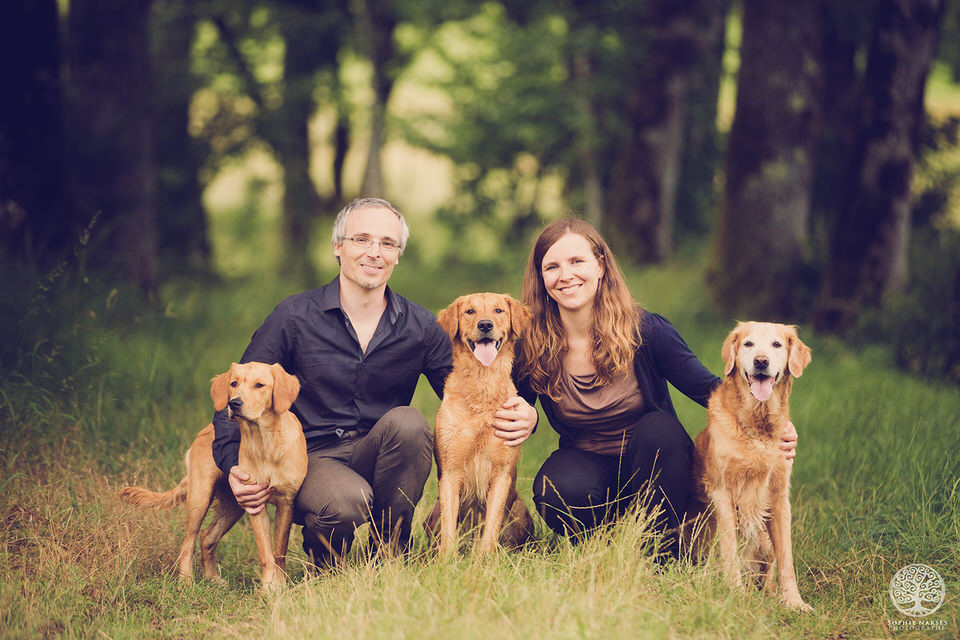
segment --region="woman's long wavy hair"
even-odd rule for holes
[[[625,373],[632,364],[636,349],[640,344],[639,320],[642,312],[630,294],[621,271],[611,250],[597,230],[584,220],[565,218],[550,223],[540,233],[530,254],[522,283],[522,301],[532,310],[533,318],[524,332],[517,359],[520,374],[529,376],[531,385],[537,393],[545,394],[555,401],[559,400],[564,360],[568,347],[557,304],[546,292],[542,271],[542,264],[545,253],[567,232],[581,235],[590,243],[594,255],[603,267],[603,272],[594,301],[593,350],[592,357],[596,372],[598,384],[607,384],[614,378]]]

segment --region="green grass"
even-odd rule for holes
[[[293,285],[261,280],[242,280],[221,284],[174,283],[161,291],[155,312],[146,312],[125,293],[61,292],[60,305],[37,311],[36,332],[23,332],[44,344],[0,380],[0,637],[102,637],[543,638],[624,637],[762,638],[777,637],[844,638],[891,636],[887,620],[903,620],[886,595],[891,576],[904,565],[920,562],[936,567],[946,580],[947,601],[930,619],[946,624],[945,630],[895,634],[920,637],[954,637],[960,634],[960,481],[960,389],[914,378],[893,369],[887,348],[871,347],[859,351],[801,328],[801,336],[813,349],[813,362],[795,386],[791,412],[801,438],[794,473],[794,547],[801,594],[817,611],[808,615],[791,614],[763,594],[732,592],[725,586],[714,563],[673,566],[658,573],[647,552],[655,542],[634,517],[576,547],[549,534],[539,520],[536,541],[522,552],[447,561],[436,558],[417,527],[411,557],[374,566],[353,555],[341,572],[307,580],[298,532],[291,537],[290,586],[274,598],[258,594],[255,545],[248,525],[243,521],[224,539],[219,556],[227,586],[203,583],[180,588],[173,573],[184,513],[137,510],[119,501],[117,491],[130,482],[164,489],[180,479],[184,449],[210,417],[208,380],[240,355],[254,329]],[[711,370],[720,370],[719,345],[734,321],[708,309],[700,269],[695,263],[628,271],[637,299],[669,317]],[[410,260],[399,267],[391,286],[436,311],[459,294],[482,289],[518,292],[520,266],[507,273],[458,270],[424,274]],[[532,477],[556,443],[556,435],[544,424],[524,447],[519,472],[520,495],[530,504]],[[681,419],[693,435],[704,427],[705,410],[675,394]],[[431,419],[439,403],[423,383],[414,402]],[[437,495],[432,477],[417,513],[420,519]]]

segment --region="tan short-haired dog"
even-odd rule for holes
[[[510,296],[491,293],[479,293],[460,297],[438,315],[439,324],[452,338],[453,370],[446,380],[442,402],[435,421],[435,445],[439,482],[439,502],[425,524],[429,533],[436,534],[439,528],[441,554],[450,555],[457,549],[458,522],[484,523],[479,549],[481,553],[493,551],[501,540],[505,546],[519,546],[525,542],[534,529],[528,509],[516,493],[516,478],[520,447],[507,446],[495,435],[492,423],[495,413],[516,390],[511,377],[514,355],[514,342],[531,318],[529,310]]]
[[[274,536],[271,544],[269,518],[266,509],[251,517],[261,569],[262,587],[268,590],[283,583],[285,560],[293,514],[293,501],[308,470],[305,439],[299,420],[289,409],[299,393],[300,384],[296,377],[287,373],[280,364],[251,363],[231,365],[230,370],[211,379],[211,397],[217,411],[228,408],[230,419],[238,422],[241,434],[238,465],[250,475],[250,483],[267,483],[274,491],[268,502],[276,505]],[[186,535],[179,552],[179,579],[189,582],[193,580],[193,553],[200,526],[215,496],[218,500],[215,519],[201,536],[201,557],[204,575],[208,579],[218,580],[215,552],[220,539],[244,513],[236,500],[224,474],[217,468],[212,453],[214,426],[210,424],[199,433],[185,457],[187,474],[175,488],[159,494],[139,487],[127,487],[119,493],[123,499],[134,504],[158,507],[170,507],[185,501],[187,505]]]
[[[779,571],[781,601],[789,607],[808,611],[813,609],[802,600],[798,590],[793,562],[789,492],[792,463],[787,461],[778,445],[790,419],[788,402],[794,378],[799,377],[811,359],[810,350],[799,338],[794,327],[774,323],[745,322],[737,325],[722,345],[725,378],[709,399],[707,428],[697,438],[690,502],[687,519],[687,533],[696,529],[690,523],[699,515],[706,516],[694,547],[702,547],[705,540],[718,536],[723,575],[734,585],[742,587],[742,571],[763,575],[763,585],[771,595],[776,591],[774,562]],[[738,538],[744,548],[738,552]]]

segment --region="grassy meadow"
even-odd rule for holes
[[[129,483],[167,489],[182,477],[182,454],[211,414],[207,383],[241,353],[253,331],[278,300],[299,288],[257,275],[225,282],[167,284],[150,313],[116,291],[82,295],[83,282],[68,282],[26,299],[38,307],[24,331],[43,336],[0,381],[0,634],[5,638],[61,637],[426,638],[766,638],[955,637],[960,634],[960,476],[960,389],[910,377],[894,369],[885,347],[855,348],[799,330],[813,350],[813,362],[795,386],[791,412],[801,437],[793,482],[795,556],[801,593],[816,611],[806,615],[791,614],[763,594],[732,592],[721,581],[716,562],[657,569],[649,555],[656,542],[645,528],[643,511],[576,547],[552,535],[538,520],[538,538],[525,550],[480,560],[467,556],[449,562],[436,559],[417,525],[411,557],[373,566],[353,553],[343,571],[313,578],[305,576],[299,531],[291,536],[290,586],[268,599],[258,592],[255,544],[246,518],[222,541],[219,556],[225,584],[178,585],[173,572],[185,514],[137,509],[119,501],[117,492]],[[733,321],[708,309],[699,261],[679,261],[664,267],[627,271],[637,299],[670,318],[709,368],[720,371],[719,346]],[[462,293],[485,289],[518,292],[520,265],[510,274],[460,269],[425,272],[413,260],[401,263],[391,284],[399,292],[437,310]],[[934,630],[892,631],[887,622],[910,620],[895,610],[886,592],[894,572],[911,562],[933,565],[946,580],[946,602],[928,619]],[[557,441],[545,422],[524,448],[519,474],[520,494],[530,504],[532,478]],[[703,429],[706,411],[682,397],[676,398],[682,421],[693,435]],[[431,420],[439,403],[424,383],[414,402]],[[437,494],[433,477],[417,513],[421,520]],[[59,296],[55,313],[44,296]]]

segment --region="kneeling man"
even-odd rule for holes
[[[341,268],[338,277],[325,286],[284,299],[256,331],[240,362],[278,363],[301,380],[301,391],[292,409],[301,422],[306,437],[309,462],[307,476],[296,498],[296,521],[303,526],[304,549],[318,567],[329,566],[350,549],[356,527],[371,521],[373,545],[390,542],[405,548],[410,538],[412,516],[434,460],[432,432],[425,416],[409,405],[420,375],[424,374],[439,396],[451,367],[451,342],[430,311],[392,292],[386,285],[406,245],[410,231],[401,213],[384,199],[366,198],[352,201],[339,212],[334,225],[333,246]],[[239,429],[222,411],[215,415],[214,459],[225,474],[240,505],[251,514],[263,509],[271,487],[249,483],[247,471],[238,467]]]

